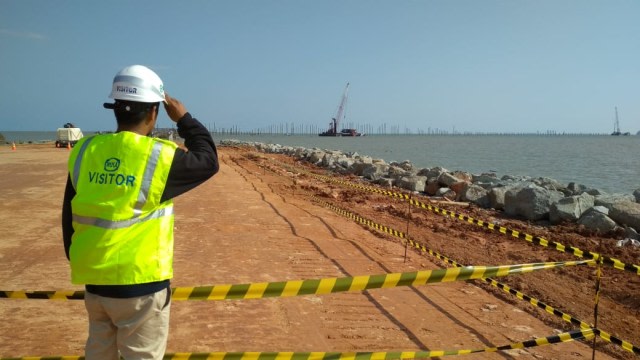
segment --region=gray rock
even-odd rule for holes
[[[635,197],[630,194],[604,194],[600,195],[595,195],[595,205],[603,206],[609,209],[616,203],[625,202],[635,202]]]
[[[472,182],[473,175],[467,172],[461,171],[455,171],[451,174],[461,181],[468,182]]]
[[[482,173],[484,174],[476,175],[472,175],[472,183],[477,184],[481,183],[482,184],[493,184],[498,183],[501,181],[497,177],[495,173]]]
[[[615,221],[614,221],[606,215],[598,211],[587,211],[576,223],[583,225],[587,228],[593,230],[597,230],[604,233],[611,231],[616,228],[617,225]]]
[[[352,173],[358,176],[363,176],[363,174],[364,170],[370,166],[372,166],[372,162],[362,162],[361,160],[357,160],[351,167]]]
[[[402,177],[406,177],[414,175],[410,170],[406,170],[392,163],[393,164],[390,164],[387,171],[389,176],[398,179]]]
[[[394,185],[395,180],[394,179],[382,177],[374,181],[372,181],[376,184],[382,185],[382,186],[390,188]]]
[[[345,157],[347,156],[341,156],[343,157],[339,157],[336,161],[338,164],[344,168],[349,170],[349,172],[352,172],[352,166],[354,165],[355,161],[353,158]]]
[[[404,161],[398,164],[398,166],[406,171],[410,171],[414,170],[414,167],[412,163],[408,160],[404,160]]]
[[[589,189],[585,190],[585,192],[591,195],[595,196],[599,195],[603,195],[605,194],[601,191],[597,189]]]
[[[457,194],[452,190],[448,188],[444,187],[445,188],[439,188],[436,192],[435,196],[442,197],[450,200],[454,200],[456,198]]]
[[[308,160],[311,163],[317,165],[321,163],[325,155],[325,153],[321,151],[314,151],[309,155]]]
[[[426,175],[428,178],[429,179],[438,179],[442,173],[448,172],[448,170],[444,168],[440,167],[435,167],[430,169],[429,169]]]
[[[550,208],[549,217],[552,224],[558,224],[564,221],[574,222],[577,221],[586,210],[594,206],[594,197],[588,194],[584,193],[582,194],[563,198],[552,204]]]
[[[402,177],[396,181],[395,186],[412,191],[420,192],[424,192],[427,180],[427,176],[411,176],[407,177]]]
[[[625,237],[628,238],[636,240],[640,240],[640,236],[636,230],[634,228],[630,227],[626,227],[625,230]]]
[[[429,168],[421,168],[423,169],[419,169],[416,175],[419,176],[427,176],[428,178],[428,174],[430,170]]]
[[[587,190],[588,190],[587,186],[573,182],[571,182],[567,185],[567,189],[571,191],[574,195],[578,195],[583,193]]]
[[[385,164],[381,164],[377,163],[379,164],[365,164],[365,168],[362,172],[362,176],[367,179],[372,180],[376,180],[383,177],[387,172],[389,166]]]
[[[638,203],[640,203],[640,188],[633,191],[634,198],[635,196],[635,201]]]
[[[627,201],[621,201],[613,204],[609,209],[609,217],[618,223],[632,227],[638,229],[640,228],[640,204],[635,202]]]
[[[322,159],[320,165],[324,167],[329,167],[333,165],[336,159],[336,155],[329,153],[325,153],[325,154]]]
[[[541,187],[549,190],[553,190],[560,191],[560,189],[566,188],[566,186],[558,181],[554,179],[545,177],[541,177],[533,179],[533,183]]]
[[[460,199],[463,201],[467,201],[475,204],[483,208],[488,208],[490,205],[490,203],[487,190],[477,185],[466,183],[462,190],[459,194]]]
[[[438,178],[438,181],[440,185],[446,186],[450,186],[455,183],[460,181],[460,179],[452,174],[447,172],[443,172]]]
[[[609,209],[603,206],[593,206],[592,208],[588,209],[585,213],[589,212],[590,211],[597,211],[605,215],[608,215],[609,213]]]
[[[525,176],[524,176],[505,175],[500,179],[504,181],[518,183],[523,182],[527,182],[531,181],[531,177]]]
[[[498,210],[503,210],[505,205],[505,193],[512,187],[492,187],[488,192],[489,207]]]
[[[505,204],[504,208],[506,213],[511,216],[520,216],[528,220],[542,220],[548,218],[551,204],[558,201],[563,198],[563,194],[557,191],[549,190],[532,183],[522,187],[516,187],[510,190],[505,193]]]

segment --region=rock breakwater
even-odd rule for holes
[[[635,190],[632,194],[607,194],[597,189],[573,182],[564,184],[552,178],[505,175],[499,178],[495,173],[472,174],[464,171],[451,171],[441,167],[427,168],[415,168],[410,160],[388,163],[384,160],[352,152],[314,148],[295,147],[234,140],[222,140],[220,146],[249,146],[265,153],[283,154],[315,165],[340,174],[353,174],[373,183],[389,187],[396,187],[412,192],[425,194],[433,198],[472,203],[481,208],[503,211],[509,217],[552,224],[577,223],[588,229],[602,233],[622,230],[626,238],[640,240],[637,230],[640,230],[640,189]]]

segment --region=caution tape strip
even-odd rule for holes
[[[577,340],[593,338],[594,334],[591,329],[580,329],[559,334],[496,347],[488,347],[480,349],[458,350],[405,351],[387,352],[222,352],[200,353],[168,353],[164,355],[163,360],[382,360],[428,358],[452,355],[463,355],[477,353],[489,353],[508,350],[528,348],[549,345]],[[0,360],[83,360],[85,356],[49,356],[42,357],[0,358]]]
[[[345,185],[354,188],[366,191],[380,194],[407,201],[413,206],[469,223],[516,238],[525,240],[534,244],[552,248],[558,251],[572,254],[581,258],[585,257],[591,259],[597,260],[602,257],[603,263],[616,269],[631,272],[640,275],[640,265],[624,263],[618,259],[613,258],[589,251],[584,251],[576,247],[563,245],[563,244],[500,226],[496,224],[476,219],[466,215],[439,208],[412,198],[409,194],[399,193],[373,187],[340,180],[330,177],[317,174],[285,164],[286,163],[276,162],[280,165],[292,171],[309,175],[320,180]]]
[[[640,354],[640,347],[636,346],[629,342],[612,335],[598,328],[594,328],[589,324],[571,315],[554,308],[541,301],[527,295],[491,278],[482,278],[485,282],[506,292],[528,302],[532,305],[542,309],[551,314],[555,315],[572,324],[578,325],[582,328],[592,328],[596,334],[605,340],[619,346],[628,351],[638,354]],[[372,221],[313,196],[313,200],[341,215],[380,231],[387,233],[407,241],[412,248],[419,250],[423,253],[427,253],[436,258],[456,267],[465,267],[465,266],[443,255],[428,248],[423,244],[406,237],[404,233]]]
[[[550,262],[495,266],[472,266],[461,268],[454,268],[374,275],[366,275],[350,277],[255,283],[228,285],[219,285],[196,287],[179,287],[173,289],[172,300],[212,300],[255,299],[271,297],[289,297],[307,295],[317,295],[333,293],[362,291],[372,289],[422,285],[445,282],[461,281],[491,277],[501,277],[514,274],[527,273],[542,270],[546,270],[568,266],[593,265],[594,260],[582,260],[578,261]],[[36,299],[69,300],[79,299],[79,292],[75,291],[0,291],[0,298],[23,299]]]

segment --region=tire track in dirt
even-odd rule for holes
[[[427,296],[435,301],[436,298],[442,298],[437,302],[444,301],[441,305],[445,313],[449,314],[453,317],[442,322],[435,330],[420,328],[417,330],[417,334],[422,335],[423,329],[429,336],[433,336],[433,332],[442,331],[437,329],[443,329],[460,328],[459,324],[452,323],[453,319],[457,319],[468,327],[455,331],[462,332],[466,332],[471,337],[476,339],[476,342],[486,344],[487,340],[490,344],[502,344],[506,343],[505,339],[512,342],[523,341],[523,335],[525,335],[524,339],[530,338],[533,334],[534,329],[524,324],[530,321],[536,322],[537,320],[530,319],[526,321],[521,325],[517,324],[514,326],[504,321],[506,319],[513,319],[522,318],[522,316],[516,316],[517,313],[522,313],[522,311],[503,303],[503,305],[507,305],[506,310],[510,310],[514,314],[508,313],[501,319],[493,314],[492,319],[482,313],[478,314],[478,307],[467,301],[468,294],[476,292],[484,294],[480,298],[488,296],[492,298],[489,302],[497,301],[501,301],[480,287],[469,285],[457,290],[464,292],[466,296],[452,296],[448,288],[445,296],[433,287],[429,287],[433,295]],[[268,186],[272,193],[280,198],[284,202],[297,207],[307,215],[312,216],[314,215],[302,207],[307,204],[305,200],[300,200],[301,194],[296,190],[292,188],[292,196],[282,196],[283,193],[288,193],[289,189],[295,186],[304,186],[304,182],[299,182],[293,179],[293,186],[286,184],[286,181],[280,181],[271,179],[266,175],[266,171],[252,171],[250,165],[238,163],[247,174],[253,174],[259,179],[261,184]],[[387,252],[384,246],[380,246],[371,242],[371,238],[367,239],[355,237],[359,239],[357,243],[363,240],[366,248],[371,250],[374,254],[378,254],[385,259],[383,262],[378,261],[374,262],[380,264],[385,264],[394,257],[399,255]],[[503,356],[501,357],[512,358],[511,355],[520,356],[526,354],[533,355],[540,359],[539,353],[545,352],[544,347],[524,350],[515,350],[497,354],[485,354],[480,358]],[[350,241],[343,236],[338,236],[338,232],[342,233],[331,225],[325,221],[319,221],[324,224],[326,229],[332,233],[334,239],[338,239],[348,243]],[[494,312],[501,313],[505,310],[494,310],[496,305],[486,304],[482,306],[482,312]],[[336,215],[331,212],[327,212],[328,215],[321,215],[319,218],[333,219]],[[541,332],[537,329],[536,336],[543,336],[551,334],[549,330]],[[279,169],[273,170],[269,167],[273,174],[280,177],[288,177],[285,175],[277,173]],[[420,256],[420,264],[419,268],[424,268],[425,261],[423,256]],[[564,353],[567,357],[580,356],[580,352],[572,352],[571,355]],[[252,160],[251,155],[247,156],[243,154],[239,159],[248,158]],[[466,344],[460,343],[463,348],[469,348],[468,341]],[[385,267],[386,270],[398,265],[390,262],[391,267]],[[526,333],[513,334],[513,329]],[[340,229],[345,227],[340,221],[336,222],[340,224]],[[376,271],[367,271],[366,274],[377,273]],[[347,233],[353,234],[351,227]],[[430,308],[434,312],[441,312],[435,309]],[[359,253],[368,253],[362,249]],[[393,302],[389,308],[394,309]],[[278,182],[285,184],[279,187]],[[313,212],[318,213],[325,209],[315,211]],[[488,334],[487,336],[477,335],[478,334]],[[385,242],[377,239],[378,243]],[[429,345],[433,339],[429,338]],[[436,348],[443,348],[439,344]],[[301,202],[303,206],[296,204]],[[419,302],[424,303],[423,298]],[[351,241],[352,246],[356,243]],[[388,238],[385,235],[381,238]],[[404,322],[405,325],[411,322]],[[378,292],[373,292],[378,296]],[[417,300],[413,299],[414,304]],[[345,265],[349,265],[348,261]]]
[[[298,218],[289,217],[281,212],[272,202],[267,199],[265,192],[257,188],[256,184],[247,178],[245,175],[238,172],[254,189],[261,196],[262,200],[270,206],[272,210],[288,224],[293,235],[299,238],[306,240],[311,247],[326,260],[330,262],[341,273],[337,276],[354,276],[342,264],[331,257],[313,240],[313,239],[300,235],[293,222]],[[386,319],[395,325],[397,329],[402,329],[411,341],[421,349],[428,349],[426,345],[420,340],[418,336],[407,329],[401,322],[385,309],[368,291],[364,291],[363,294],[379,313],[383,314]],[[316,271],[310,272],[305,270],[309,268],[317,269],[318,264],[315,256],[308,256],[300,261],[303,265],[296,263],[296,273],[303,276],[316,277],[320,275]],[[333,305],[338,308],[346,307],[345,311],[335,312],[335,320],[328,317],[324,319],[326,323],[330,324],[334,321],[340,324],[344,323],[344,317],[353,314],[354,305],[347,302],[339,302]],[[355,337],[351,333],[354,328],[351,326],[337,326],[332,329],[342,332],[341,337],[348,339],[352,339]],[[359,335],[356,338],[360,340],[364,339],[369,340],[377,344],[379,338],[374,335],[369,336]],[[374,328],[386,328],[382,322],[379,324],[372,324]],[[249,173],[252,173],[236,161],[233,162],[238,166]],[[269,189],[276,195],[280,196],[286,203],[285,198]],[[363,308],[359,301],[356,308]],[[331,228],[323,221],[322,223],[328,228]],[[336,232],[332,230],[331,233],[333,236]]]
[[[422,301],[426,303],[437,311],[445,315],[453,323],[480,341],[484,346],[493,346],[490,340],[483,336],[481,332],[470,326],[416,288],[410,285],[409,290]],[[349,244],[354,248],[358,250],[359,254],[370,262],[376,264],[384,273],[390,273],[394,271],[380,261],[376,259],[358,242],[338,236],[337,231],[322,218],[288,201],[289,204],[298,208],[321,222],[333,237]],[[418,335],[413,333],[403,322],[391,314],[379,301],[375,299],[369,291],[364,291],[363,294],[374,307],[394,324],[399,331],[403,331],[412,341],[422,349],[428,349],[426,344],[421,341]],[[324,320],[336,330],[348,333],[357,327],[340,325],[343,319],[348,318],[353,312],[349,303],[337,303],[332,306],[338,309],[346,307],[348,311],[332,312],[340,318],[332,326],[332,319],[328,318]],[[283,218],[290,226],[292,233],[296,236],[301,237],[297,232],[295,227],[291,220],[286,218],[274,205],[267,200],[264,192],[258,190],[255,184],[246,177],[242,175],[245,180],[250,181],[254,188],[279,216]],[[355,276],[334,259],[330,258],[313,239],[302,237],[314,246],[317,251],[339,268],[344,276]],[[266,185],[274,195],[278,196],[286,203],[286,197],[274,190],[270,183],[266,183],[262,178],[235,159],[231,160],[248,174],[252,175],[262,183]],[[506,359],[515,359],[506,353],[498,353],[498,355]],[[378,339],[373,336],[368,340],[372,340],[371,345],[378,346]],[[367,322],[365,326],[368,330],[372,329],[372,325]],[[467,316],[473,317],[477,320],[471,313],[465,312]],[[362,335],[358,335],[357,340],[363,340]],[[315,272],[307,275],[318,277]],[[390,330],[382,325],[381,329]],[[371,314],[367,311],[361,315]],[[353,319],[347,322],[352,323]],[[374,324],[373,329],[377,328]]]

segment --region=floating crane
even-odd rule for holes
[[[628,132],[622,133],[620,130],[618,115],[617,107],[615,107],[615,113],[614,130],[612,134],[610,135],[617,136],[622,136],[620,135],[627,136],[631,134]]]
[[[332,120],[329,125],[329,129],[326,131],[319,134],[319,136],[362,136],[362,134],[357,132],[356,129],[342,129],[339,133],[338,130],[340,122],[344,119],[344,114],[346,106],[348,90],[350,84],[347,83],[337,111],[336,116],[332,118]]]

